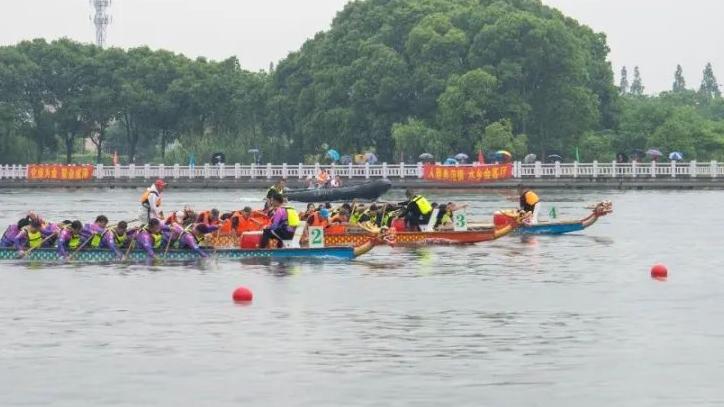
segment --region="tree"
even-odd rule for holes
[[[703,77],[699,92],[701,95],[707,99],[717,99],[721,98],[721,94],[718,82],[714,74],[713,69],[711,63],[707,63],[703,73]]]
[[[398,123],[392,126],[392,137],[394,141],[396,155],[404,157],[405,161],[412,162],[418,159],[419,155],[423,153],[429,153],[441,160],[454,151],[447,145],[443,135],[439,131],[427,126],[422,120],[410,118],[406,123]]]
[[[640,74],[639,68],[637,65],[634,69],[634,78],[630,88],[630,94],[636,96],[642,96],[644,93],[644,88]]]
[[[686,83],[683,74],[683,69],[681,65],[677,65],[674,82],[673,84],[672,91],[677,93],[684,92],[686,89]]]
[[[629,90],[628,72],[626,66],[623,66],[622,70],[621,71],[621,76],[619,88],[620,95],[624,95],[628,94]]]
[[[510,152],[515,156],[521,157],[525,155],[527,151],[527,137],[523,135],[514,136],[512,130],[512,123],[508,120],[502,120],[491,124],[486,127],[482,139],[476,143],[475,150],[492,151],[505,150]]]

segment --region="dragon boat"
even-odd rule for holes
[[[333,225],[325,229],[323,237],[324,246],[360,246],[371,240],[379,244],[386,244],[392,246],[459,245],[469,245],[498,239],[510,234],[520,225],[520,215],[516,213],[505,216],[511,216],[510,222],[500,226],[492,225],[471,225],[465,230],[444,229],[440,230],[404,231],[404,225],[381,230],[374,227],[366,228],[356,225],[343,224],[339,225]],[[257,247],[260,239],[260,232],[248,232],[238,236],[234,234],[226,235],[217,234],[207,237],[207,241],[218,247]]]
[[[370,239],[356,246],[343,246],[316,248],[249,249],[227,248],[205,248],[211,258],[226,260],[236,260],[256,258],[331,258],[345,260],[351,260],[368,252],[374,247],[374,243]],[[72,254],[69,261],[80,263],[111,263],[120,261],[110,249],[84,249]],[[155,258],[161,261],[190,262],[202,258],[192,250],[169,250],[165,253],[159,253]],[[55,262],[60,260],[56,248],[41,248],[28,253],[21,260],[33,262]],[[134,263],[149,261],[146,251],[141,250],[133,250],[128,253],[124,261]],[[0,252],[0,260],[19,260],[20,257],[17,250],[13,248],[2,248]]]
[[[540,221],[534,224],[524,222],[515,232],[519,234],[534,235],[560,235],[580,231],[588,228],[597,222],[600,218],[613,213],[613,204],[609,201],[604,201],[598,203],[591,208],[592,212],[587,216],[580,220],[548,221]],[[510,221],[510,215],[514,210],[503,211],[506,216],[496,218],[496,224],[500,226]]]

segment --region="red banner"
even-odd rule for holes
[[[507,164],[484,165],[470,166],[456,166],[434,165],[430,164],[425,166],[423,178],[426,180],[451,183],[476,183],[491,182],[508,179],[512,177],[512,164]]]
[[[93,177],[94,167],[93,165],[72,165],[50,164],[30,164],[27,168],[27,178],[30,180],[61,180],[74,181],[89,180]]]

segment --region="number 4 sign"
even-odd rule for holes
[[[324,229],[321,227],[309,227],[309,248],[324,248]]]
[[[465,210],[460,210],[453,213],[453,217],[454,229],[456,231],[468,231],[468,223],[467,216]]]

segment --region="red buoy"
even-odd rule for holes
[[[654,265],[653,265],[651,269],[651,277],[653,278],[660,279],[664,279],[668,277],[668,270],[667,268],[664,264],[658,263]]]
[[[253,293],[249,288],[241,286],[236,289],[233,293],[233,300],[238,303],[251,302],[253,299]]]

